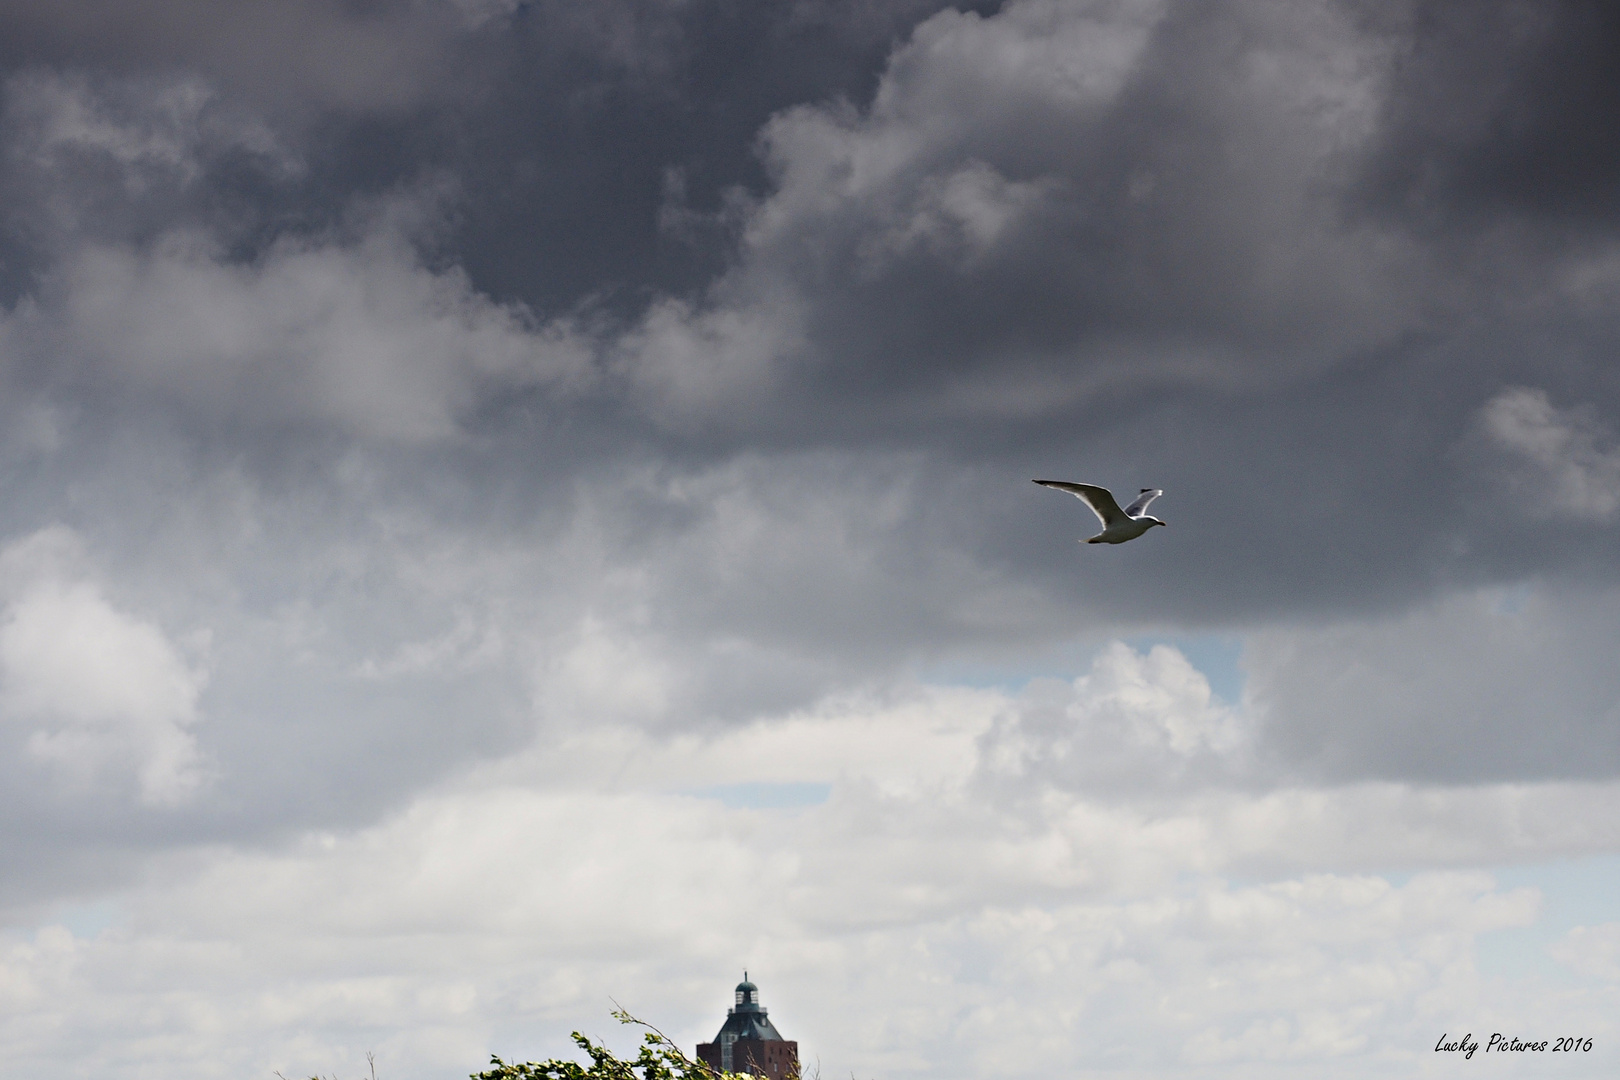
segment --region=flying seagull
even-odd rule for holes
[[[1161,489],[1141,489],[1138,497],[1122,511],[1109,489],[1094,485],[1035,479],[1036,484],[1072,493],[1085,502],[1101,521],[1104,530],[1084,542],[1119,544],[1137,538],[1156,525],[1167,525],[1164,521],[1145,513],[1149,504],[1164,493]]]

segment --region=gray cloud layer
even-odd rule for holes
[[[310,3],[235,6],[218,21],[174,5],[12,5],[1,19],[5,310],[0,320],[6,556],[19,568],[0,631],[0,665],[74,620],[148,658],[123,706],[79,702],[25,658],[5,670],[7,767],[8,863],[47,894],[112,848],[274,837],[313,824],[363,822],[458,768],[591,723],[710,731],[964,655],[1010,656],[1128,633],[1248,631],[1250,755],[1237,767],[1204,743],[1175,761],[1258,785],[1284,778],[1444,781],[1612,777],[1620,766],[1615,688],[1600,659],[1615,649],[1616,299],[1609,27],[1585,5],[1502,6],[1465,23],[1443,6],[1023,2],[963,11],[925,3],[503,5]],[[1164,763],[1127,747],[1118,715],[1045,703],[1009,723],[1064,785],[1096,786]],[[1043,475],[1164,488],[1168,530],[1116,551],[1076,551],[1084,508],[1027,484]],[[1536,597],[1511,616],[1477,606],[1520,585]],[[84,764],[85,800],[59,797],[68,759]]]

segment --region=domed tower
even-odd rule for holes
[[[727,1011],[727,1017],[715,1040],[697,1045],[697,1056],[700,1061],[721,1072],[746,1073],[775,1080],[798,1080],[799,1067],[796,1041],[784,1040],[768,1017],[766,1009],[760,1005],[757,986],[748,980],[746,971],[745,978],[735,989],[735,1005]]]

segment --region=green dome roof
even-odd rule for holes
[[[768,1017],[766,1008],[759,1004],[758,987],[747,979],[745,971],[745,980],[737,985],[735,993],[735,1007],[728,1010],[727,1018],[714,1042],[724,1043],[728,1034],[733,1038],[748,1038],[766,1041],[778,1041],[783,1039]]]

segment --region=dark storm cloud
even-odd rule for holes
[[[441,169],[462,181],[464,197],[448,256],[467,267],[481,288],[551,310],[591,297],[640,305],[648,288],[690,290],[717,267],[719,236],[665,236],[659,214],[674,189],[699,212],[715,211],[728,189],[762,187],[763,175],[751,141],[772,112],[799,102],[868,95],[890,44],[941,3],[936,0],[820,0],[781,6],[627,1],[592,4],[491,2],[235,4],[207,8],[131,1],[109,5],[12,5],[2,18],[0,64],[12,71],[43,67],[111,79],[164,80],[184,73],[234,105],[267,118],[309,170],[293,191],[218,167],[189,194],[195,199],[233,198],[238,214],[258,217],[259,230],[320,226],[356,194],[375,194]]]
[[[1444,3],[1419,3],[1410,11],[1379,145],[1368,164],[1366,191],[1379,203],[1424,225],[1461,229],[1465,234],[1522,219],[1537,227],[1574,226],[1611,234],[1620,204],[1620,100],[1613,91],[1620,78],[1620,12],[1606,4],[1571,0],[1553,3],[1497,3],[1464,8]]]
[[[751,213],[735,263],[704,305],[649,322],[638,346],[644,408],[676,430],[750,442],[926,447],[977,465],[986,490],[957,504],[958,519],[915,547],[972,536],[1015,565],[1033,557],[997,528],[1034,498],[1013,481],[1073,468],[1102,483],[1163,485],[1182,500],[1182,544],[1160,557],[1140,545],[1112,556],[1134,573],[1074,576],[1066,550],[1050,553],[1051,580],[1086,618],[1225,618],[1404,605],[1431,592],[1540,571],[1612,574],[1612,546],[1600,528],[1531,538],[1515,503],[1499,497],[1495,468],[1464,453],[1485,407],[1506,386],[1543,387],[1564,403],[1615,416],[1614,384],[1603,358],[1615,330],[1599,305],[1609,270],[1546,232],[1502,247],[1491,265],[1457,265],[1442,237],[1360,213],[1361,185],[1402,113],[1399,59],[1411,42],[1335,10],[1259,4],[1173,7],[1168,14],[1030,4],[987,20],[941,13],[897,52],[869,109],[801,108],[777,116],[763,136],[775,186]],[[1084,512],[1051,503],[1042,520]],[[1064,67],[1085,55],[1084,79]]]
[[[385,111],[409,108],[446,77],[457,34],[484,5],[445,3],[416,4],[295,0],[285,3],[246,0],[221,5],[187,0],[119,0],[113,3],[73,0],[61,4],[24,1],[6,5],[0,63],[11,69],[37,65],[89,69],[116,76],[178,71],[192,72],[262,105]]]
[[[1204,992],[1305,952],[1367,987],[1301,986],[1371,1008],[1341,1030],[1399,1055],[1413,1040],[1363,1038],[1393,978],[1430,1010],[1481,933],[1534,920],[1534,895],[1424,874],[1396,889],[1377,874],[1612,851],[1620,757],[1620,389],[1612,19],[1599,5],[1356,3],[1343,0],[794,0],[104,0],[0,8],[0,876],[0,913],[13,941],[0,981],[25,991],[6,1038],[32,1059],[253,1072],[391,1030],[393,1061],[446,1069],[496,1032],[547,1027],[614,981],[666,989],[737,945],[702,928],[751,925],[783,963],[827,964],[827,1000],[850,1000],[845,954],[889,991],[926,946],[941,958],[918,999],[991,1024],[1032,1068],[1051,1033],[1007,1029],[1005,1002],[1097,995],[1096,971],[1125,970],[1124,1013],[1187,1003],[1159,1043],[1193,1069],[1253,1051],[1254,1004]],[[1034,476],[1163,489],[1163,528],[1122,547],[1088,547],[1090,512]],[[1263,1001],[1305,1056],[1343,1050],[1300,1005],[1288,981]],[[731,805],[736,791],[784,784],[828,796],[790,815]],[[1228,874],[1288,880],[1225,889]]]
[[[566,2],[525,5],[485,54],[496,63],[475,106],[447,118],[452,130],[441,132],[458,175],[465,178],[469,195],[456,241],[459,256],[481,286],[550,310],[590,297],[623,313],[638,311],[652,290],[691,293],[722,267],[731,236],[722,214],[729,192],[763,190],[767,180],[753,143],[761,126],[777,111],[807,101],[868,98],[891,44],[941,4],[934,0],[869,3],[860,0],[764,5],[705,0],[689,4],[634,3],[595,5],[586,11]],[[688,228],[670,232],[670,209],[682,212]]]
[[[1367,619],[1368,642],[1321,638],[1295,662],[1275,641],[1254,653],[1282,766],[1341,777],[1558,775],[1554,757],[1523,759],[1523,709],[1493,713],[1490,745],[1466,767],[1434,750],[1460,727],[1438,723],[1415,750],[1375,724],[1323,705],[1310,688],[1357,650],[1417,648],[1440,631],[1386,620],[1461,591],[1540,577],[1604,583],[1616,570],[1609,503],[1620,392],[1611,369],[1617,270],[1589,245],[1569,245],[1503,177],[1529,126],[1472,124],[1466,154],[1430,135],[1451,107],[1412,66],[1490,75],[1487,40],[1294,3],[1019,5],[973,13],[917,4],[764,6],[718,3],[490,8],[310,7],[276,34],[366,38],[351,70],[325,45],[282,67],[240,56],[269,10],[242,4],[211,33],[132,37],[115,64],[111,34],[147,9],[114,8],[104,28],[79,28],[75,7],[17,9],[6,95],[13,303],[0,330],[8,400],[6,544],[65,526],[90,553],[62,587],[100,589],[111,626],[151,625],[199,682],[195,706],[131,743],[146,762],[179,731],[226,783],[142,814],[152,828],[130,844],[363,820],[456,768],[573,724],[622,723],[666,731],[734,724],[935,661],[1148,631]],[[1118,550],[1077,549],[1092,522],[1080,504],[1027,483],[1039,475],[1164,489],[1167,529]],[[1420,199],[1518,223],[1499,266],[1458,265],[1446,215],[1406,216],[1416,181],[1395,166],[1434,156]],[[36,731],[113,744],[97,718],[33,710],[7,731],[31,800],[44,799],[55,758],[27,755]],[[1599,679],[1569,692],[1561,749],[1608,720]],[[1531,60],[1504,67],[1501,86],[1530,88],[1538,117],[1571,93]],[[1455,717],[1502,695],[1446,696],[1444,679],[1413,697]],[[139,773],[108,765],[109,817],[142,791]],[[1535,22],[1533,60],[1580,23]],[[1600,739],[1581,774],[1620,766]],[[1029,724],[1062,743],[1056,705]],[[1577,649],[1554,665],[1574,681],[1589,657]],[[1472,655],[1460,615],[1446,649]],[[1551,502],[1513,496],[1545,479]],[[1406,746],[1403,773],[1378,746]]]
[[[762,137],[774,187],[749,219],[735,268],[717,285],[715,303],[773,318],[795,317],[803,348],[778,359],[789,415],[766,422],[816,424],[842,434],[921,419],[1019,422],[1059,413],[1101,391],[1272,379],[1320,368],[1410,326],[1412,287],[1422,256],[1380,230],[1343,224],[1336,199],[1347,177],[1343,158],[1369,135],[1380,72],[1378,44],[1319,11],[1254,4],[1176,8],[1026,4],[990,20],[948,12],[929,19],[893,57],[869,109],[802,107],[776,116]],[[818,412],[804,410],[820,391],[830,398]]]

